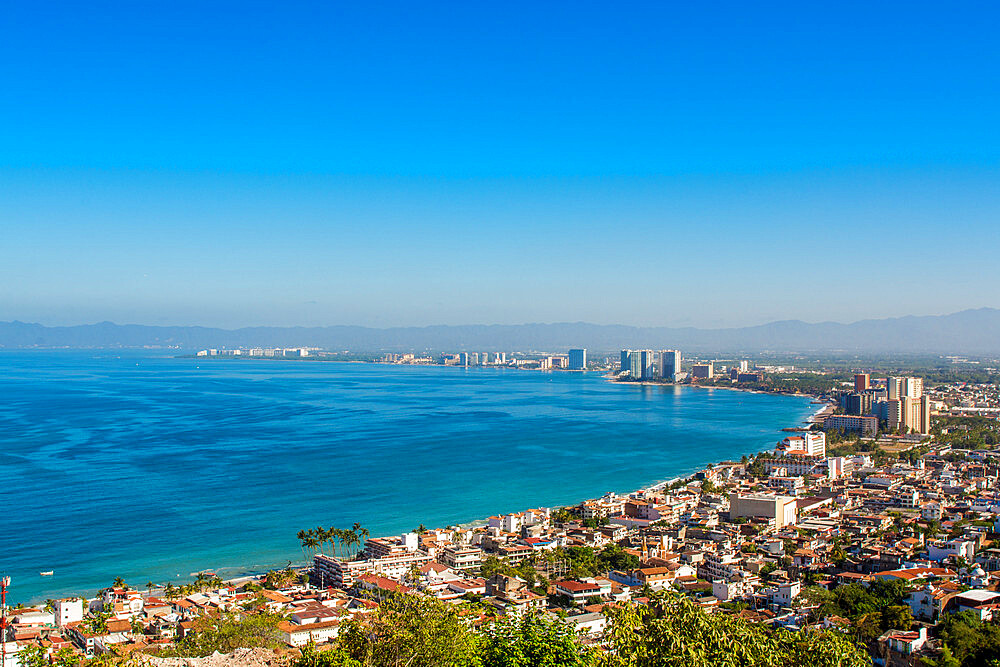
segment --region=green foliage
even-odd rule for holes
[[[56,651],[51,655],[51,661],[44,648],[35,644],[28,644],[16,653],[21,667],[76,667],[81,659],[71,648],[63,648]]]
[[[21,650],[17,652],[18,661],[21,667],[48,667],[48,660],[45,650],[41,646],[34,644],[27,644]]]
[[[993,419],[984,417],[938,417],[932,427],[932,434],[936,443],[964,449],[978,449],[991,448],[1000,443],[1000,423]],[[944,433],[944,429],[948,429],[950,433]]]
[[[843,634],[833,631],[810,631],[792,632],[750,623],[738,617],[725,614],[709,614],[687,597],[663,592],[654,594],[649,607],[626,605],[609,610],[610,624],[608,634],[613,650],[604,660],[605,667],[728,667],[745,666],[790,667],[807,664],[822,667],[860,667],[872,664],[867,653]]]
[[[471,667],[477,664],[477,638],[461,620],[455,607],[434,599],[417,595],[391,595],[371,614],[344,623],[332,650],[323,652],[298,662],[294,667],[402,667]]]
[[[626,553],[619,545],[609,544],[599,552],[590,547],[568,547],[558,553],[570,564],[569,575],[575,577],[604,576],[608,570],[628,570],[640,567],[640,559],[632,554]]]
[[[286,587],[294,584],[299,576],[296,573],[290,566],[282,570],[273,570],[268,572],[265,576],[264,583],[264,587],[270,589],[274,590]]]
[[[901,581],[891,581],[875,580],[867,587],[858,584],[842,585],[824,595],[810,587],[804,591],[811,601],[820,602],[820,607],[818,613],[820,617],[835,615],[847,618],[853,622],[855,635],[860,639],[867,641],[874,640],[889,629],[909,629],[913,623],[911,609],[904,603],[907,593],[907,585]]]
[[[510,576],[516,576],[516,571],[514,567],[505,561],[492,555],[485,558],[480,565],[480,573],[483,578],[490,578],[496,574],[500,574]]]
[[[597,656],[593,651],[576,643],[574,630],[567,623],[546,617],[526,614],[519,618],[504,617],[487,627],[482,634],[478,655],[482,667],[588,667],[597,664]]]
[[[951,651],[947,646],[943,646],[940,654],[937,659],[929,658],[922,658],[922,664],[926,667],[962,667],[962,663],[954,657]]]
[[[597,667],[597,653],[577,643],[572,626],[553,618],[528,614],[520,617],[503,617],[488,624],[480,631],[472,630],[462,619],[454,606],[435,599],[413,595],[393,595],[372,614],[343,624],[339,635],[330,650],[320,651],[308,646],[292,667],[559,667]]]
[[[225,613],[218,617],[207,615],[200,617],[196,622],[193,633],[189,634],[166,654],[181,657],[203,657],[217,651],[221,653],[229,653],[238,648],[278,648],[285,646],[277,626],[285,617],[272,613],[259,613],[240,616],[234,613]]]
[[[973,612],[965,611],[960,613],[947,615],[936,628],[938,637],[961,664],[971,666],[992,666],[998,664],[997,659],[1000,655],[1000,626],[994,623],[983,623]]]
[[[102,634],[107,632],[107,622],[113,614],[110,605],[105,605],[101,611],[93,613],[90,617],[83,622],[83,628],[88,632],[94,634]]]
[[[550,519],[553,524],[560,524],[567,523],[574,520],[575,516],[570,509],[564,507],[555,510],[552,514]]]

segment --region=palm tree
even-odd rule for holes
[[[334,556],[337,557],[341,552],[342,544],[343,530],[333,527],[329,528],[329,537]]]
[[[177,591],[175,587],[172,583],[167,583],[164,589],[164,595],[168,601],[173,600],[177,595]]]
[[[112,586],[114,588],[124,588],[126,585],[124,580],[121,576],[117,576],[114,580]]]
[[[342,529],[334,529],[334,538],[338,543],[339,541],[341,558],[344,559],[347,543],[347,536],[349,531]]]
[[[369,532],[366,528],[362,527],[360,523],[356,522],[353,524],[352,531],[356,537],[355,546],[362,547],[369,537]]]
[[[308,549],[314,553],[318,548],[320,544],[319,542],[310,530],[304,540],[304,546]]]
[[[152,581],[148,581],[146,585],[147,591],[147,595],[151,597],[151,592],[155,585]]]
[[[324,553],[323,544],[329,539],[330,535],[330,529],[325,529],[321,526],[319,526],[315,529],[316,537],[319,542],[321,553]]]
[[[305,541],[308,533],[304,530],[299,530],[296,536],[300,542],[300,546],[302,550],[303,554],[304,560],[309,560],[306,551],[306,543]]]
[[[353,557],[353,550],[358,538],[356,534],[353,530],[348,529],[343,531],[342,539],[345,547],[345,557],[349,559]]]

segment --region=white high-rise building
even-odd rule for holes
[[[903,383],[902,388],[904,396],[915,399],[920,399],[923,395],[923,383],[922,378],[908,377],[903,379]]]

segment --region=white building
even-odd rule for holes
[[[56,600],[53,606],[54,608],[55,623],[58,627],[83,620],[83,600],[79,598],[68,598],[64,599]]]
[[[975,546],[972,541],[957,538],[942,542],[932,542],[928,544],[928,560],[940,562],[951,556],[971,561],[974,555]]]
[[[781,455],[824,457],[826,446],[826,434],[822,432],[817,432],[809,431],[787,437],[779,442],[776,448],[776,454]]]
[[[797,580],[790,582],[780,584],[767,590],[768,600],[770,604],[778,605],[780,607],[785,607],[790,606],[791,602],[801,593],[801,582]]]

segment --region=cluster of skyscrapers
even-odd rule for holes
[[[636,380],[651,380],[657,378],[672,381],[678,380],[681,372],[681,352],[677,350],[636,350],[626,349],[621,351],[621,357],[620,374]]]
[[[855,386],[853,392],[842,395],[840,400],[841,406],[847,415],[875,417],[891,431],[901,430],[905,432],[928,434],[930,430],[931,412],[929,397],[923,393],[923,379],[914,377],[887,377],[882,385],[874,385],[869,373],[860,373],[855,375]]]

